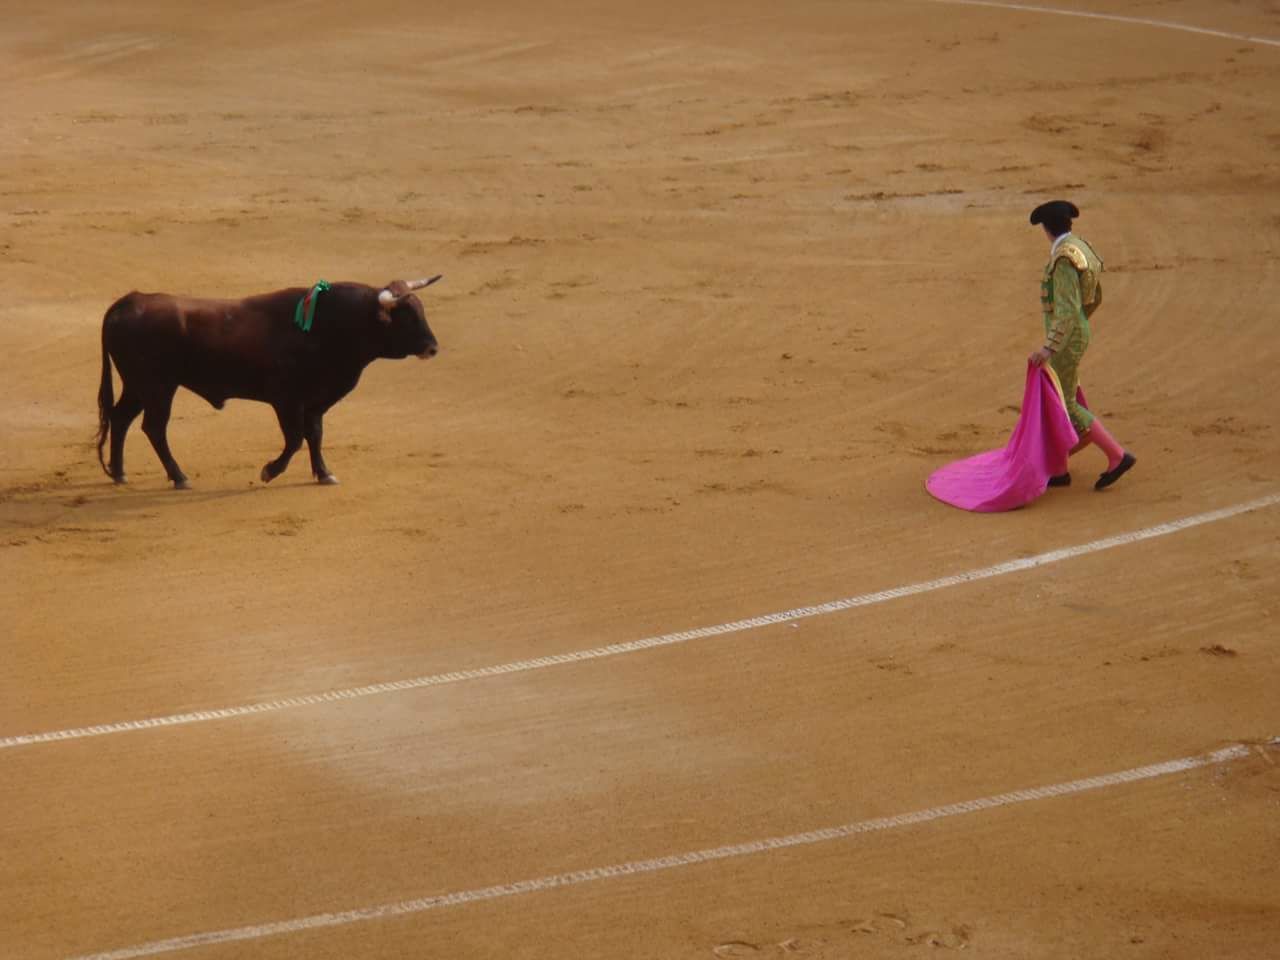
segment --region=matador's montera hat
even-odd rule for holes
[[[1048,222],[1070,221],[1080,216],[1079,208],[1067,200],[1054,200],[1042,204],[1036,207],[1030,215],[1030,224],[1038,225]]]

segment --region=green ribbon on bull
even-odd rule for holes
[[[307,294],[299,300],[295,310],[294,324],[304,332],[310,332],[314,317],[319,293],[330,290],[330,284],[322,279],[317,281]]]

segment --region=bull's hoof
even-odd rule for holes
[[[186,490],[190,489],[190,485],[187,479],[184,477],[173,481],[175,490]]]
[[[331,474],[317,475],[317,483],[321,485],[338,485],[339,481],[337,477],[330,473]]]
[[[123,485],[128,482],[125,474],[121,473],[120,474],[112,475],[112,482],[117,485]]]
[[[270,471],[270,464],[266,464],[263,468],[260,474],[260,478],[263,483],[269,483],[274,479],[274,475]]]

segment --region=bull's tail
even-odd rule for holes
[[[114,408],[113,383],[110,358],[107,346],[107,321],[113,311],[109,310],[104,320],[102,335],[102,365],[101,378],[98,396],[99,424],[97,439],[97,452],[99,461],[105,473],[110,476],[111,472],[104,458],[103,449],[109,436],[111,415]]]

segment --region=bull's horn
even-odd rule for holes
[[[436,275],[430,278],[404,281],[407,291],[410,292],[427,287],[442,279],[442,275]],[[388,289],[382,289],[378,295],[378,302],[385,307],[390,307],[400,299]]]

